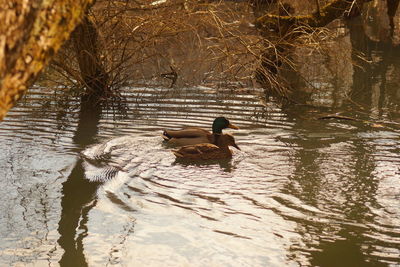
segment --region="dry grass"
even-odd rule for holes
[[[159,2],[145,1],[122,1],[98,0],[89,14],[95,22],[99,35],[100,58],[109,76],[109,87],[111,92],[126,85],[169,86],[171,81],[161,77],[161,74],[170,72],[172,68],[177,74],[176,87],[192,86],[201,84],[213,87],[254,87],[256,73],[263,75],[262,86],[276,94],[286,96],[288,92],[288,83],[281,77],[267,68],[260,68],[262,62],[272,66],[296,69],[294,62],[292,62],[289,49],[306,44],[318,47],[318,36],[303,29],[295,29],[308,34],[302,39],[297,40],[283,36],[275,37],[260,34],[253,24],[255,20],[254,11],[248,2],[183,0]],[[67,43],[52,65],[51,75],[45,76],[65,86],[77,88],[78,93],[84,84],[81,80],[79,68],[71,45]]]

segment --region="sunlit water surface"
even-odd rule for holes
[[[52,101],[52,94],[37,87],[0,125],[0,266],[23,265],[103,266],[107,265],[146,266],[395,266],[400,264],[400,187],[399,130],[386,127],[373,127],[360,121],[316,120],[315,110],[282,110],[278,104],[261,102],[253,93],[211,92],[207,87],[176,90],[161,88],[150,89],[130,88],[126,94],[128,109],[125,115],[104,110],[101,117],[80,115],[77,100],[70,100],[67,107]],[[214,117],[225,115],[242,129],[227,131],[234,134],[241,151],[234,150],[233,160],[198,163],[177,161],[160,136],[162,129],[196,125],[209,129]]]

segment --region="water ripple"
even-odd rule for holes
[[[90,265],[112,262],[116,264],[194,266],[280,266],[315,265],[321,257],[329,257],[331,252],[345,248],[342,253],[351,260],[359,255],[366,262],[398,265],[400,251],[399,168],[398,154],[400,147],[399,132],[388,129],[375,130],[364,125],[327,122],[294,118],[273,103],[263,104],[253,95],[211,94],[207,88],[188,88],[182,92],[161,88],[131,88],[126,92],[128,109],[126,116],[115,120],[112,111],[102,114],[96,136],[89,147],[76,142],[76,131],[81,125],[76,100],[71,100],[70,110],[62,114],[50,94],[43,94],[36,87],[25,104],[13,109],[0,128],[3,187],[0,209],[3,215],[0,219],[0,232],[3,242],[0,246],[0,266],[13,256],[18,258],[15,262],[30,262],[24,253],[32,258],[43,253],[23,248],[25,244],[45,252],[48,257],[61,258],[53,249],[50,253],[48,247],[57,242],[58,235],[69,240],[82,239],[81,247]],[[198,163],[176,161],[169,148],[164,147],[160,135],[163,128],[177,129],[186,126],[199,126],[210,129],[214,117],[225,115],[242,129],[238,131],[226,131],[234,134],[242,151],[235,150],[232,160]],[[73,208],[83,210],[76,235],[65,237],[61,231],[66,214],[59,214],[82,197],[81,189],[87,189],[95,196],[93,201]],[[69,173],[79,172],[81,167],[83,177],[66,180]],[[71,202],[65,204],[68,186],[72,187],[73,195]],[[73,179],[81,179],[81,184],[75,185]]]

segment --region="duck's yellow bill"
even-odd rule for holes
[[[227,127],[229,128],[236,129],[241,129],[239,127],[233,124],[229,123]]]

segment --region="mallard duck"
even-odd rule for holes
[[[216,141],[216,145],[208,143],[199,144],[195,145],[190,145],[184,146],[177,150],[172,151],[174,155],[178,158],[183,159],[206,160],[213,159],[217,159],[232,158],[232,152],[229,148],[230,145],[240,150],[240,148],[236,145],[235,140],[233,136],[229,134],[213,134]]]
[[[204,143],[211,143],[215,144],[214,136],[213,134],[222,134],[222,130],[227,128],[238,129],[240,128],[230,123],[229,120],[224,117],[219,117],[214,120],[212,127],[212,133],[207,130],[197,127],[193,127],[185,128],[181,130],[163,130],[162,136],[169,144],[181,146],[188,145],[192,145]]]

